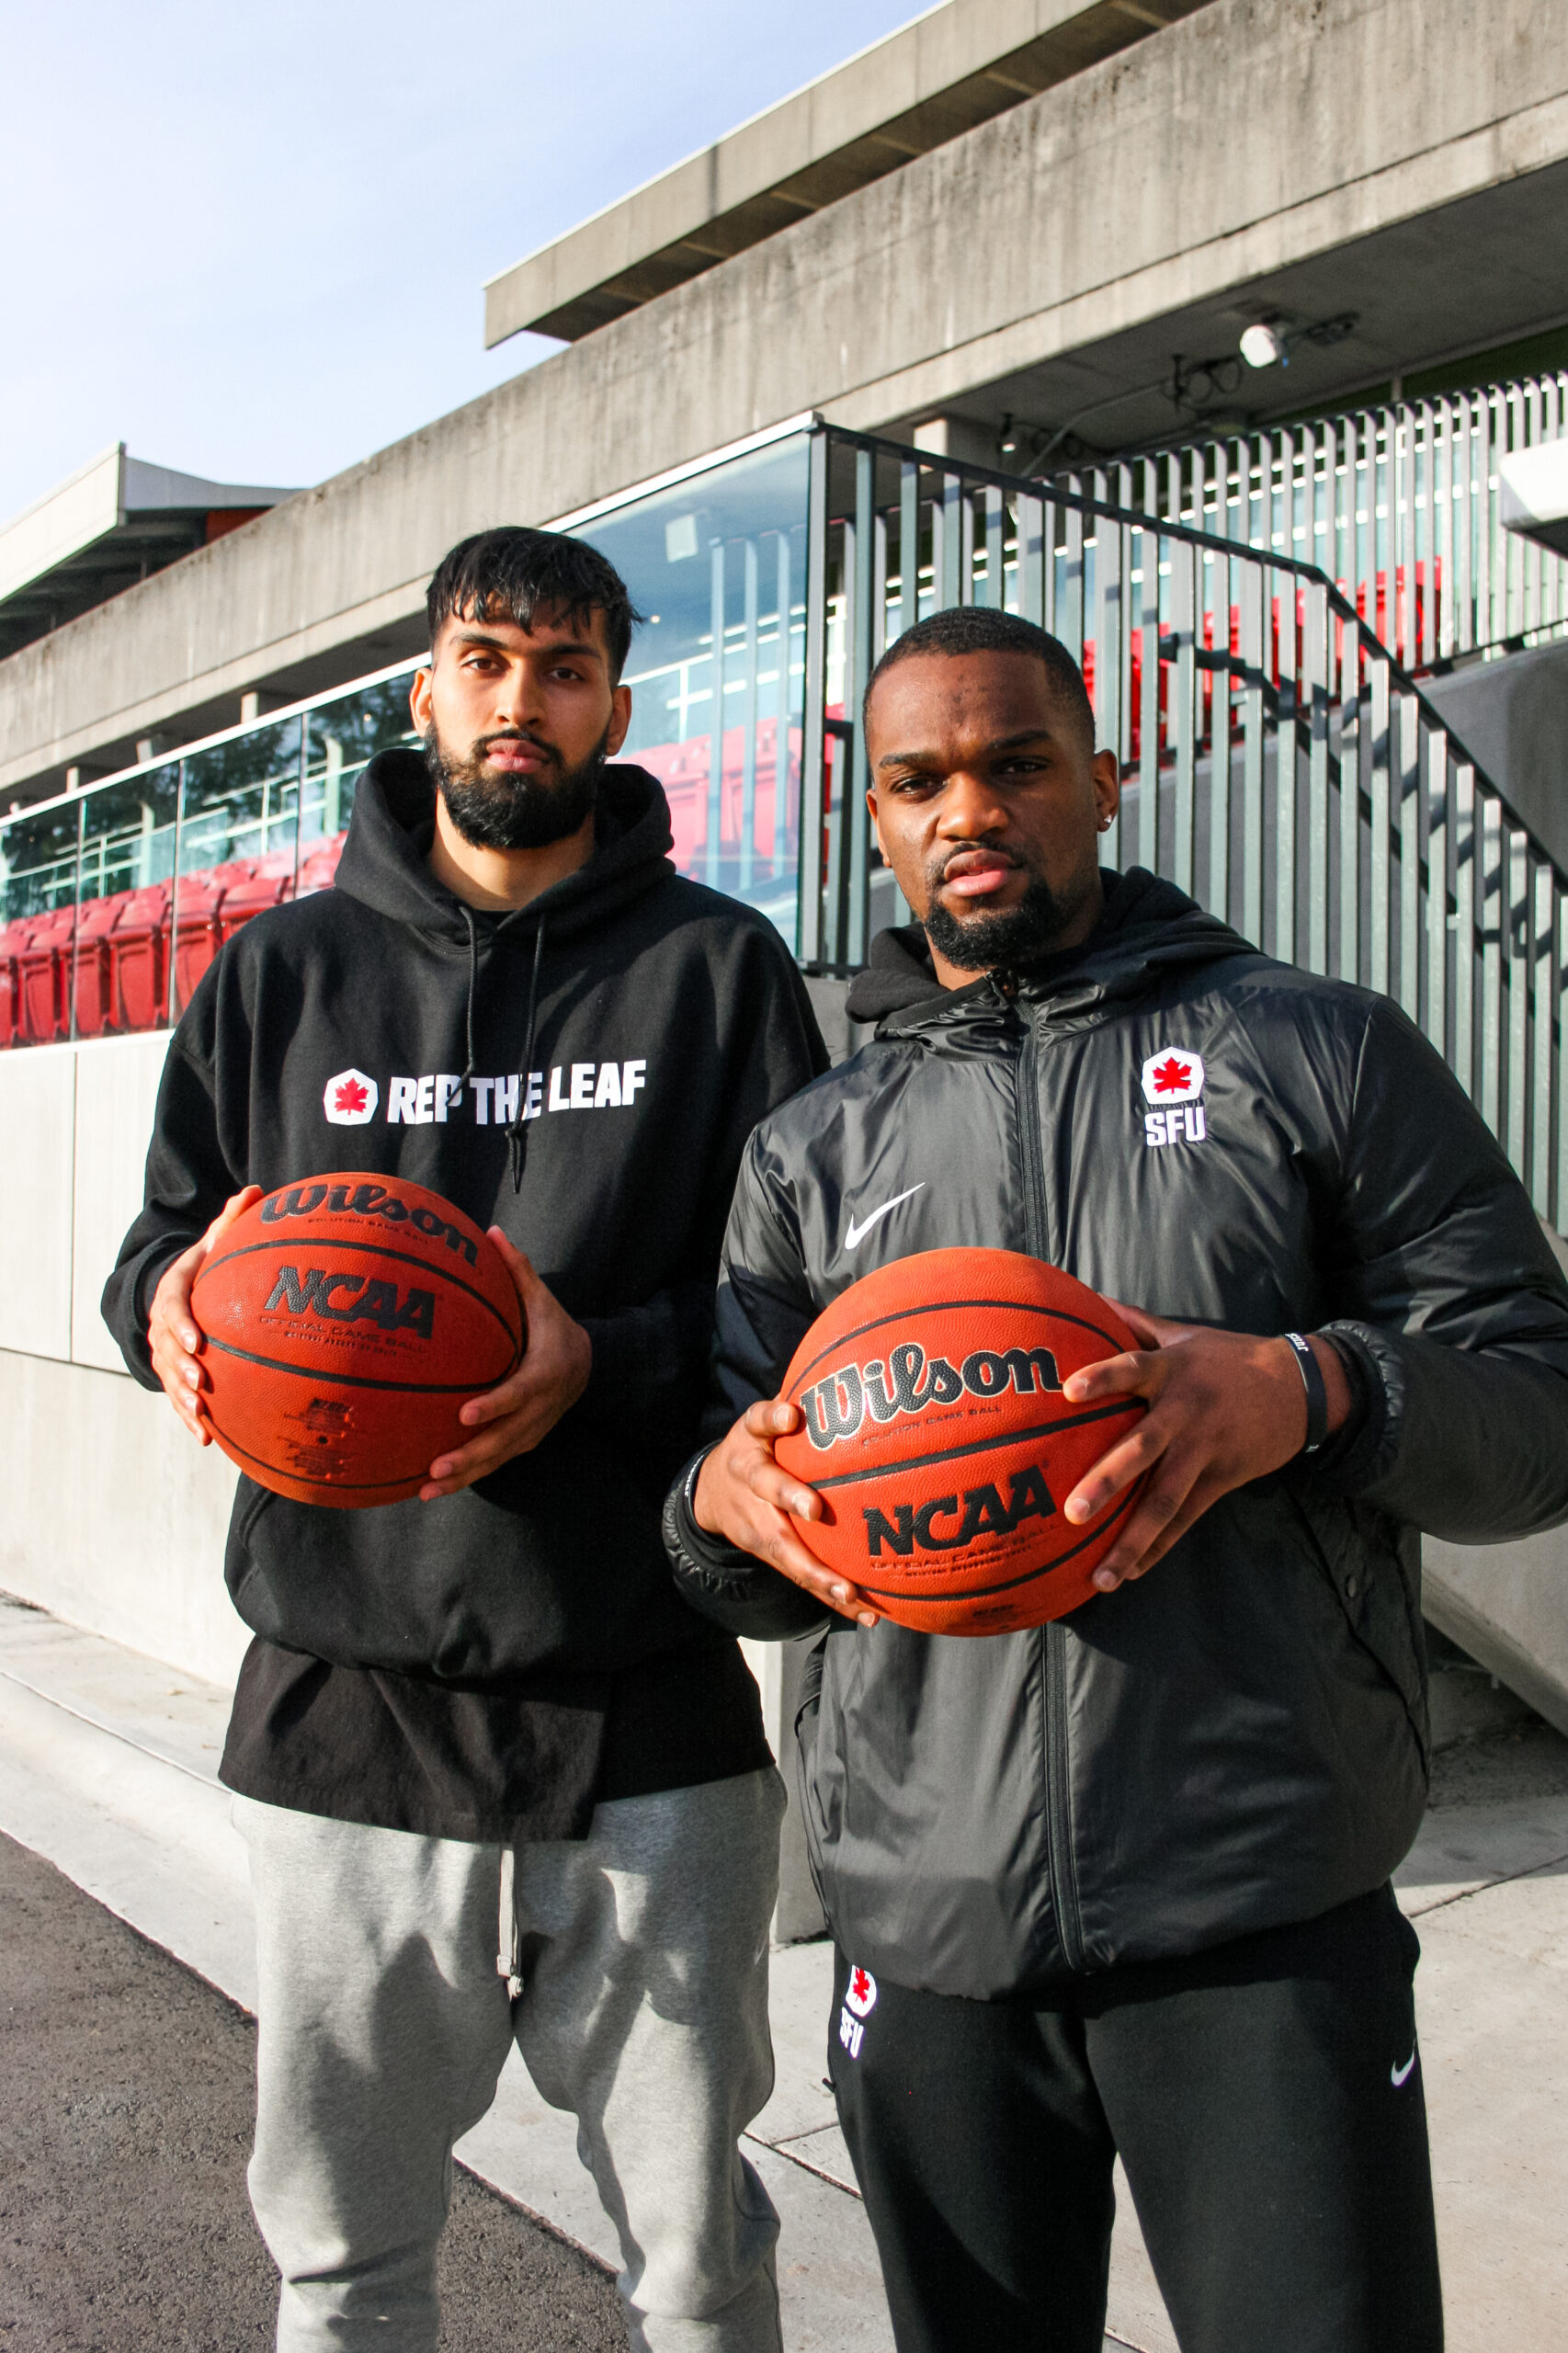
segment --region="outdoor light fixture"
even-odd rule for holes
[[[1325,348],[1342,342],[1355,331],[1358,314],[1347,312],[1325,320],[1303,323],[1289,326],[1278,315],[1248,324],[1239,338],[1240,358],[1253,369],[1289,365],[1292,350],[1301,343]]]
[[[1240,336],[1239,347],[1242,358],[1250,368],[1257,369],[1276,364],[1289,365],[1289,352],[1284,339],[1272,323],[1259,321],[1248,326]]]
[[[999,453],[1004,456],[1010,456],[1016,453],[1018,448],[1018,438],[1012,415],[1008,413],[1004,418],[997,446]]]

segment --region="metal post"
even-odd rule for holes
[[[723,540],[713,540],[710,554],[710,634],[711,714],[705,849],[705,878],[710,887],[718,888],[721,875],[724,716],[723,710],[726,604],[725,550]]]
[[[1446,730],[1433,727],[1426,732],[1424,787],[1426,805],[1426,979],[1424,1029],[1438,1054],[1449,1057],[1448,1014],[1450,934],[1449,910],[1452,798],[1449,750]]]
[[[1194,638],[1197,605],[1198,551],[1189,541],[1171,541],[1172,631],[1175,657],[1170,675],[1169,722],[1175,757],[1175,844],[1172,876],[1179,888],[1191,892],[1194,881],[1196,733],[1199,719]]]
[[[1380,994],[1388,994],[1390,986],[1391,830],[1391,665],[1381,654],[1368,657],[1369,868],[1368,949],[1369,985]]]
[[[810,968],[822,961],[822,917],[825,733],[825,659],[828,476],[829,442],[826,432],[819,429],[810,437],[808,468],[806,601],[804,636],[804,688],[799,867],[798,957]]]
[[[868,944],[870,832],[866,804],[868,768],[864,730],[860,722],[860,699],[870,675],[873,657],[873,551],[875,536],[874,461],[871,451],[860,449],[856,454],[855,551],[852,568],[846,561],[846,667],[844,713],[852,732],[843,821],[846,835],[848,903],[846,937],[839,955],[856,966],[865,961]]]
[[[1474,1028],[1478,845],[1476,824],[1476,793],[1473,764],[1455,759],[1449,768],[1452,819],[1455,915],[1454,926],[1453,1026],[1450,1065],[1460,1085],[1475,1100]]]
[[[1420,845],[1421,784],[1419,706],[1415,693],[1403,689],[1396,698],[1394,710],[1394,756],[1398,799],[1399,892],[1400,908],[1398,1002],[1412,1021],[1420,1021]]]
[[[748,536],[744,543],[744,597],[742,792],[740,852],[737,888],[744,898],[753,888],[755,859],[757,707],[758,548],[756,538]]]
[[[1340,740],[1338,767],[1339,825],[1339,918],[1338,976],[1353,983],[1359,982],[1360,785],[1360,658],[1358,624],[1350,620],[1344,621],[1340,680]]]
[[[919,469],[915,462],[906,460],[901,466],[899,548],[900,583],[899,636],[914,625],[918,618],[919,534]]]

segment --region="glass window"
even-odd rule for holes
[[[80,803],[74,801],[18,815],[0,828],[0,1039],[3,1045],[48,1043],[70,1036],[71,969],[75,915]]]
[[[616,564],[645,620],[636,632],[625,676],[633,694],[632,722],[621,756],[649,768],[662,782],[670,803],[677,870],[763,909],[793,945],[797,920],[798,812],[804,671],[808,442],[804,435],[722,465],[580,527],[579,532]]]
[[[161,1028],[169,1020],[169,942],[179,790],[179,763],[175,762],[93,790],[82,796],[81,903],[74,966],[74,1033],[84,1039]]]
[[[415,665],[406,670],[316,707],[306,714],[306,745],[301,790],[300,859],[299,887],[301,892],[330,883],[350,817],[358,779],[375,752],[397,745],[412,745],[419,742],[410,718],[409,697]]]
[[[173,944],[174,1010],[181,1012],[221,946],[249,918],[294,893],[302,723],[298,716],[256,728],[184,759]]]

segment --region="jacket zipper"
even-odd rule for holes
[[[1068,1967],[1077,1972],[1085,1967],[1083,1937],[1073,1855],[1066,1677],[1067,1631],[1059,1620],[1042,1627],[1044,1678],[1044,1736],[1047,1856],[1059,1938]],[[1028,1011],[1018,1007],[1025,1029],[1017,1080],[1024,1185],[1025,1235],[1029,1255],[1043,1260],[1048,1256],[1044,1218],[1044,1149],[1040,1109],[1040,1047],[1037,1022]],[[1010,974],[1000,976],[1001,993],[1016,1004],[1017,983]]]

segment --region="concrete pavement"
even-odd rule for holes
[[[1401,1878],[1401,1900],[1424,1940],[1417,1998],[1434,2148],[1451,2353],[1556,2353],[1568,2298],[1568,2039],[1562,2027],[1568,1960],[1568,1741],[1534,1725],[1440,1759],[1433,1810]],[[225,1692],[31,1609],[0,1600],[0,1829],[48,1859],[89,1893],[247,2008],[254,2001],[250,1899],[243,1853],[215,1774],[228,1704]],[[829,1956],[825,1945],[801,1945],[775,1954],[772,2005],[778,2081],[749,2148],[783,2216],[780,2269],[788,2353],[892,2353],[875,2256],[823,2078]],[[604,2261],[616,2256],[567,2119],[544,2105],[514,2059],[491,2113],[459,2149],[467,2167]],[[1176,2353],[1123,2186],[1114,2245],[1108,2346]]]

